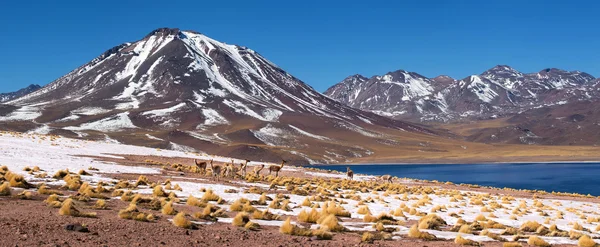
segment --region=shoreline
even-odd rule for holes
[[[484,162],[462,163],[385,163],[387,162],[381,163],[356,163],[334,164],[320,164],[302,165],[299,167],[312,167],[316,168],[326,166],[358,166],[375,165],[390,166],[399,165],[403,166],[414,165],[471,165],[495,165],[518,164],[545,164],[549,165],[558,164],[600,164],[600,161],[552,161],[548,162]]]

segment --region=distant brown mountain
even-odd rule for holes
[[[14,92],[0,93],[0,103],[6,102],[17,99],[40,89],[41,87],[42,86],[35,84],[33,84]]]

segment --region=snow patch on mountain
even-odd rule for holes
[[[168,108],[162,109],[153,110],[142,113],[143,116],[149,116],[155,118],[160,118],[167,117],[176,112],[184,108],[186,108],[187,104],[185,103],[180,103],[178,104]]]
[[[0,116],[0,121],[22,121],[33,120],[37,118],[42,115],[39,108],[30,106],[23,106],[5,116]]]
[[[288,126],[290,127],[299,133],[306,136],[316,139],[328,141],[332,139],[326,137],[310,133],[299,128],[295,126],[291,125]]]
[[[108,132],[121,131],[121,130],[137,128],[131,121],[129,117],[129,112],[123,112],[110,117],[106,118],[93,122],[83,124],[77,127],[73,126],[62,128],[68,130],[76,131],[87,130],[93,130],[103,132]]]
[[[205,119],[203,126],[204,125],[209,126],[222,125],[229,124],[229,121],[224,117],[217,111],[213,109],[205,108],[206,109],[202,109],[202,114],[204,115]]]

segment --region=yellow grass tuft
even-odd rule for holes
[[[423,232],[419,231],[417,224],[415,224],[410,228],[408,233],[408,237],[413,238],[424,239],[422,240],[433,241],[438,239],[435,236],[435,235],[425,232]]]
[[[400,208],[396,208],[393,213],[393,216],[400,217],[405,217],[406,219],[406,216],[405,216],[403,211],[402,208],[398,207]]]
[[[373,216],[369,213],[368,213],[363,217],[363,221],[366,222],[373,222],[373,223],[378,221],[378,218],[374,216]]]
[[[461,226],[458,232],[461,233],[470,234],[474,231],[473,230],[470,225],[466,225],[466,224]]]
[[[481,244],[475,241],[463,238],[459,233],[456,237],[454,242],[457,244],[461,245],[474,246],[480,246]]]
[[[80,212],[77,208],[75,208],[73,200],[69,198],[63,202],[61,207],[59,210],[59,215],[67,216],[82,217],[88,217],[92,218],[96,217],[96,213],[93,212],[89,213]]]
[[[20,193],[16,196],[16,197],[23,200],[31,200],[33,196],[32,192],[28,191],[24,191]]]
[[[320,226],[325,229],[329,231],[336,232],[342,232],[346,230],[346,228],[339,224],[339,222],[336,216],[332,214],[329,215],[324,217],[324,219],[320,222]]]
[[[155,217],[151,214],[146,214],[141,212],[140,213],[135,204],[131,204],[125,209],[121,210],[117,213],[119,218],[133,220],[147,222],[156,220],[155,219]]]
[[[598,246],[594,240],[589,236],[588,235],[584,235],[580,237],[578,241],[578,246],[581,247],[593,247]]]
[[[53,176],[53,178],[58,179],[63,179],[67,174],[68,176],[69,172],[68,170],[60,170],[56,172]]]
[[[240,212],[233,218],[232,225],[240,227],[243,227],[250,221],[249,218],[248,214],[244,212]]]
[[[243,207],[244,205],[243,200],[247,200],[243,198],[240,198],[230,205],[230,210],[236,212],[238,212],[243,211]]]
[[[318,230],[313,230],[312,233],[313,236],[317,237],[318,240],[330,240],[333,238],[333,234],[330,232],[324,229],[316,229]]]
[[[59,196],[55,194],[51,194],[46,200],[43,201],[50,207],[56,208],[60,208],[62,206],[62,202],[59,200]]]
[[[161,213],[165,215],[176,215],[177,213],[177,212],[173,207],[173,201],[169,201],[164,205],[163,206],[161,210]]]
[[[534,232],[542,225],[535,221],[527,221],[518,229],[525,232]]]
[[[365,243],[373,243],[375,239],[375,235],[369,232],[364,232],[361,238],[361,241]]]
[[[479,215],[474,219],[477,221],[485,221],[487,220],[485,216],[481,214]]]
[[[281,225],[280,229],[280,233],[289,235],[302,236],[312,236],[312,230],[308,229],[301,228],[291,223],[291,219],[289,216],[285,222]]]
[[[214,191],[210,189],[206,191],[201,199],[202,201],[206,202],[213,201],[217,201],[221,200],[221,197],[217,195],[213,192]]]
[[[369,206],[364,205],[366,206],[363,206],[359,207],[358,211],[357,212],[358,214],[365,215],[368,213],[371,213],[368,207]]]
[[[82,169],[83,170],[81,170],[77,173],[82,176],[87,176],[92,175],[86,171]]]
[[[202,201],[195,197],[191,195],[187,198],[186,205],[198,207],[206,207],[207,203]]]
[[[440,217],[435,214],[429,214],[419,219],[418,224],[418,229],[439,229],[440,226],[445,226],[446,222]]]
[[[310,212],[305,211],[307,210],[302,210],[298,215],[298,221],[308,223],[316,223],[319,218],[320,218],[320,214],[318,213],[316,209],[312,208]]]
[[[105,200],[101,199],[97,200],[93,208],[98,209],[108,209],[108,207]]]
[[[251,221],[249,221],[249,222],[245,224],[244,228],[246,228],[248,230],[256,231],[260,229],[260,225],[258,223]]]
[[[153,196],[156,197],[167,197],[168,195],[164,190],[162,186],[158,185],[153,188]]]
[[[311,207],[312,203],[307,196],[302,203],[301,206],[310,207]]]
[[[574,223],[572,228],[575,230],[583,231],[584,229],[582,225],[581,225],[577,222]]]
[[[0,196],[9,196],[11,195],[11,191],[9,182],[5,182],[0,185]]]
[[[529,245],[541,247],[551,247],[551,245],[544,240],[537,236],[530,236],[527,242]]]
[[[252,216],[253,219],[268,220],[279,220],[280,218],[280,216],[269,212],[268,209],[264,211],[257,210],[253,212],[251,216]]]
[[[188,219],[186,217],[184,212],[179,212],[173,219],[173,221],[172,221],[175,226],[188,229],[193,227],[193,226],[192,222]]]

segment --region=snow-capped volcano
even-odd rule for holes
[[[372,153],[370,148],[357,144],[358,139],[386,139],[381,130],[405,131],[431,134],[429,130],[419,126],[389,119],[370,113],[348,107],[318,92],[251,49],[217,41],[197,32],[166,28],[161,28],[152,32],[141,40],[116,46],[91,61],[33,93],[10,102],[14,107],[1,113],[0,122],[28,122],[19,128],[40,133],[51,133],[88,138],[109,138],[124,142],[144,143],[167,148],[216,152],[224,155],[243,156],[238,153],[251,153],[273,161],[280,157],[293,156],[292,160],[317,160],[321,162],[342,161],[349,157],[363,156]],[[425,86],[407,78],[413,84],[408,87],[420,88]],[[420,96],[407,94],[406,98]],[[307,145],[317,142],[321,145]],[[310,150],[318,146],[318,151]],[[356,138],[349,142],[348,137]]]
[[[517,113],[529,109],[575,101],[600,99],[593,76],[579,71],[566,71],[558,69],[545,69],[537,73],[524,74],[506,65],[498,65],[478,75],[472,75],[460,80],[456,80],[447,76],[440,76],[430,79],[412,72],[397,71],[363,80],[358,83],[350,83],[346,79],[327,90],[324,94],[341,102],[357,108],[400,119],[415,119],[421,121],[447,121],[477,118],[482,119]],[[409,76],[392,76],[399,73]]]

